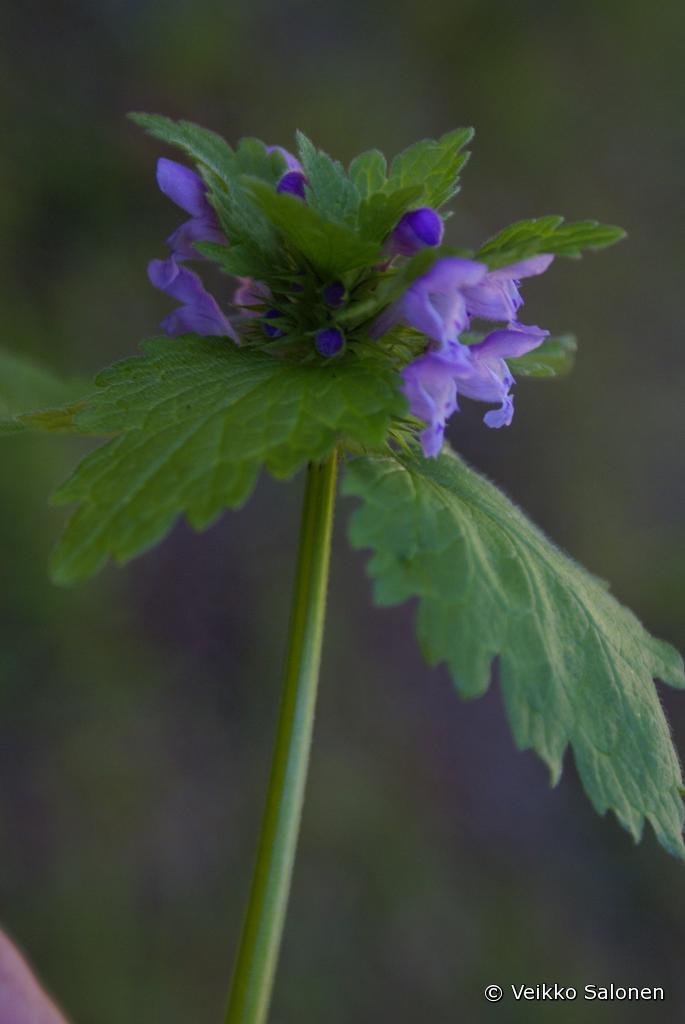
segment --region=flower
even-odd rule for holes
[[[475,317],[498,321],[512,322],[516,320],[518,311],[523,302],[518,287],[520,279],[541,274],[547,269],[555,257],[549,254],[540,254],[510,265],[487,273],[483,280],[476,284],[463,289],[468,314]]]
[[[481,342],[468,346],[457,341],[449,343],[443,351],[429,351],[410,363],[402,372],[404,388],[412,414],[426,423],[426,427],[419,437],[426,457],[436,456],[442,447],[445,425],[452,413],[458,409],[458,395],[485,402],[500,403],[500,408],[485,412],[484,421],[491,429],[510,425],[513,415],[513,400],[510,391],[515,380],[504,359],[520,356],[540,345],[549,332],[536,327],[511,324],[506,328],[492,332]]]
[[[194,247],[196,241],[207,241],[226,244],[226,239],[219,226],[214,210],[206,198],[207,189],[203,181],[195,172],[181,164],[166,158],[159,158],[157,165],[157,180],[160,190],[178,206],[191,215],[191,219],[183,224],[166,240],[177,260],[196,259],[202,258]]]
[[[455,364],[438,352],[427,352],[408,365],[402,372],[404,391],[409,403],[411,414],[426,422],[426,426],[419,436],[426,457],[436,457],[442,448],[445,426],[447,421],[454,411],[458,409],[457,398],[457,387],[455,379]]]
[[[450,341],[457,341],[459,335],[468,325],[468,316],[464,292],[466,288],[478,285],[486,277],[487,269],[484,264],[468,259],[456,257],[444,257],[436,261],[428,271],[416,279],[407,289],[402,296],[381,313],[372,326],[369,333],[372,338],[378,338],[399,323],[404,323],[427,335],[441,349],[446,347]]]
[[[345,342],[344,335],[336,328],[326,328],[319,331],[315,337],[315,345],[318,352],[322,355],[328,357],[335,355],[340,352],[343,347]]]
[[[444,222],[437,212],[430,207],[423,207],[408,212],[402,217],[392,232],[388,241],[388,251],[392,254],[411,256],[422,248],[429,246],[437,246],[441,243],[444,232]]]
[[[179,264],[177,256],[173,255],[166,260],[152,260],[148,266],[148,276],[154,286],[183,304],[167,316],[160,325],[167,335],[174,336],[189,333],[196,333],[202,336],[227,336],[239,343],[239,339],[231,324],[214,299],[205,289],[198,275]]]
[[[302,171],[290,170],[284,174],[277,184],[276,191],[279,193],[284,193],[292,195],[300,199],[305,200],[305,187],[308,181]]]
[[[489,427],[498,428],[510,424],[513,417],[513,399],[509,391],[515,380],[504,359],[520,356],[538,347],[550,332],[535,326],[525,326],[512,323],[506,328],[491,332],[484,340],[468,347],[469,365],[468,372],[459,376],[457,380],[458,392],[469,398],[486,402],[500,402],[500,408],[485,413],[484,421]]]

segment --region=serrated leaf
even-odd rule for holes
[[[393,160],[385,190],[390,192],[403,187],[417,185],[423,187],[423,204],[438,208],[450,199],[458,190],[458,175],[470,156],[468,152],[462,152],[464,146],[472,139],[474,133],[472,128],[459,128],[444,135],[438,140],[424,140],[416,143],[406,149]]]
[[[308,202],[312,209],[324,218],[341,224],[354,225],[360,201],[360,195],[355,185],[346,174],[342,164],[316,148],[302,132],[297,132],[299,156],[307,182],[306,190]]]
[[[573,368],[577,346],[576,338],[572,334],[548,338],[536,349],[520,357],[505,360],[515,376],[527,376],[539,378],[550,378],[565,375]]]
[[[470,469],[454,454],[446,450],[437,460],[370,457],[356,460],[348,467],[345,491],[364,499],[352,518],[350,533],[353,546],[373,549],[369,570],[375,581],[376,601],[387,605],[418,597],[417,627],[420,643],[430,664],[446,662],[462,696],[480,696],[489,686],[492,658],[499,656],[501,685],[508,718],[519,749],[533,748],[549,766],[553,780],[559,779],[565,750],[570,743],[582,782],[597,812],[611,810],[637,841],[647,819],[664,847],[676,856],[684,857],[680,768],[653,681],[654,676],[681,688],[685,683],[681,658],[672,647],[650,636],[634,615],[615,600],[604,585],[556,549],[497,488]]]
[[[171,146],[181,149],[196,162],[208,169],[222,181],[226,181],[233,175],[234,161],[234,153],[228,143],[218,134],[191,122],[183,120],[176,121],[165,116],[132,111],[128,116],[136,124],[144,129],[147,133]]]
[[[285,171],[285,162],[283,156],[276,149],[269,153],[266,146],[261,140],[250,137],[240,139],[232,161],[232,168],[235,175],[247,175],[258,178],[275,185]]]
[[[298,364],[252,350],[237,348],[225,340],[191,337],[156,339],[144,345],[145,355],[118,363],[98,377],[96,390],[82,410],[73,416],[73,429],[83,434],[118,435],[87,457],[56,495],[58,503],[79,502],[52,559],[54,579],[67,584],[96,573],[110,556],[122,564],[159,540],[182,513],[196,530],[206,527],[225,507],[236,507],[247,499],[263,466],[279,480],[289,477],[310,460],[323,459],[342,437],[357,445],[381,445],[392,415],[405,409],[395,372],[350,357],[325,363]]]
[[[362,200],[366,199],[383,188],[386,182],[387,163],[384,154],[376,148],[358,155],[350,164],[349,175],[356,187]]]
[[[562,216],[553,215],[540,218],[519,221],[508,227],[485,243],[476,255],[476,259],[485,261],[492,270],[541,253],[549,253],[578,259],[583,250],[598,250],[610,246],[625,237],[625,231],[619,227],[601,224],[593,220],[589,220],[566,224]]]
[[[408,186],[391,193],[377,192],[362,202],[359,212],[359,232],[366,239],[376,242],[382,242],[392,230],[404,213],[417,206],[423,194],[423,189],[419,186]]]
[[[260,182],[254,181],[250,186],[255,201],[284,239],[286,243],[326,277],[335,277],[348,271],[373,265],[381,260],[382,254],[378,245],[361,239],[354,231],[342,225],[324,219],[312,209],[291,195],[277,193]]]
[[[42,409],[79,398],[88,391],[88,384],[81,379],[65,380],[60,378],[54,372],[31,359],[0,349],[0,436],[21,432],[27,429],[26,425],[16,418],[23,414]]]

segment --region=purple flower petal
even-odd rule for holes
[[[481,282],[464,290],[468,314],[475,317],[492,320],[511,321],[516,319],[517,312],[523,303],[518,286],[519,279],[541,274],[546,270],[554,259],[553,255],[541,254],[514,264],[489,272]]]
[[[202,255],[194,247],[195,242],[207,241],[226,245],[227,241],[225,236],[218,226],[215,218],[194,218],[183,223],[167,240],[173,254],[179,259],[203,259]]]
[[[402,372],[404,391],[409,403],[411,414],[427,423],[420,437],[424,453],[428,457],[433,457],[438,454],[442,446],[446,421],[457,408],[457,385],[455,379],[455,364],[440,353],[429,352],[410,363]]]
[[[444,232],[444,224],[442,219],[436,211],[429,207],[424,207],[406,213],[400,220],[392,232],[388,244],[388,250],[393,254],[398,254],[410,256],[427,246],[436,246],[441,243]]]
[[[166,158],[159,158],[157,165],[157,180],[160,190],[177,205],[194,217],[202,217],[214,216],[213,210],[206,198],[206,187],[200,176],[188,167]]]
[[[166,260],[152,260],[148,266],[148,276],[153,285],[181,303],[181,307],[173,311],[166,317],[161,326],[165,333],[174,336],[185,333],[195,333],[205,336],[227,336],[239,343],[239,339],[233,327],[214,299],[205,289],[199,277],[193,272],[178,264],[173,256]]]
[[[446,257],[436,261],[428,271],[412,283],[402,296],[378,317],[369,332],[371,337],[377,338],[401,321],[425,334],[443,348],[451,341],[456,341],[459,335],[468,325],[468,316],[463,292],[467,288],[477,284],[486,276],[487,268],[483,263],[457,257]]]
[[[487,357],[512,358],[521,356],[538,347],[549,335],[548,331],[532,325],[510,324],[507,328],[491,332],[483,341],[470,346],[470,353],[478,358]]]
[[[304,174],[300,171],[291,170],[285,173],[277,184],[276,192],[280,193],[284,193],[292,195],[304,201],[306,195],[305,188],[307,180]]]

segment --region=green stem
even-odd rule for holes
[[[290,625],[290,637],[285,669],[284,687],[270,779],[252,885],[225,1019],[227,1024],[264,1024],[268,1011],[288,900],[302,812],[312,734],[323,634],[335,495],[337,456],[335,450],[323,464],[311,464],[308,469],[302,516],[298,562]]]

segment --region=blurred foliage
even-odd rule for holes
[[[486,431],[477,408],[464,410],[450,431],[455,448],[496,480],[560,543],[612,586],[656,634],[683,645],[683,389],[680,209],[684,163],[682,42],[685,10],[674,0],[650,8],[636,0],[401,4],[226,3],[31,1],[3,9],[0,37],[0,112],[5,128],[0,167],[2,344],[74,378],[130,353],[168,309],[147,284],[144,270],[178,220],[153,183],[157,148],[124,119],[128,109],[150,109],[200,121],[234,138],[253,134],[287,146],[298,127],[342,160],[374,145],[392,154],[416,138],[472,122],[478,131],[449,230],[452,243],[475,246],[515,218],[557,213],[626,225],[629,242],[526,284],[526,320],[579,338],[578,367],[562,382],[519,384],[517,417],[509,431]],[[3,441],[0,513],[5,580],[0,618],[0,892],[5,920],[78,1024],[219,1020],[248,881],[274,723],[297,518],[298,488],[264,483],[243,513],[229,514],[202,538],[179,526],[169,542],[134,565],[67,594],[48,585],[45,565],[62,517],[45,500],[81,451],[81,441],[20,437]],[[389,1020],[547,1021],[559,1012],[552,1004],[484,1004],[483,985],[545,981],[664,985],[668,1001],[648,1009],[654,1020],[676,1020],[685,1006],[681,965],[685,914],[683,871],[649,840],[637,848],[584,806],[570,762],[560,788],[550,792],[543,768],[512,750],[497,689],[473,704],[459,703],[444,672],[424,667],[408,629],[412,608],[373,613],[361,555],[349,554],[340,530],[311,783],[273,1024]],[[644,1006],[576,1004],[572,1012],[591,1022],[643,1020]],[[667,699],[676,739],[685,750],[685,709],[677,694]]]

